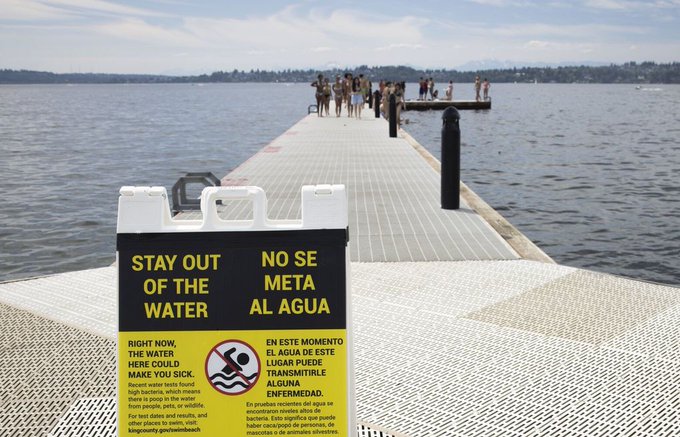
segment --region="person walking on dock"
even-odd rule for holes
[[[488,94],[489,92],[490,85],[489,81],[485,78],[482,85],[483,93],[483,97],[484,101],[487,101],[489,98]]]
[[[476,96],[475,97],[477,102],[481,101],[480,90],[481,90],[481,86],[480,77],[478,76],[476,76],[474,84],[475,92]]]

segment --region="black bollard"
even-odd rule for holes
[[[373,99],[371,98],[372,94],[371,89],[370,91],[370,87],[368,93],[365,97],[367,98],[369,106],[369,109],[372,109],[373,107],[372,102],[373,104]]]
[[[397,126],[396,103],[396,97],[394,93],[391,93],[389,99],[389,137],[393,138],[397,137]]]
[[[459,199],[460,193],[460,155],[461,151],[460,140],[459,113],[455,107],[451,106],[444,111],[442,117],[443,123],[441,133],[441,209],[459,209],[460,203]]]
[[[375,118],[380,118],[380,103],[381,97],[380,93],[377,89],[373,94],[373,98],[374,102],[373,106],[375,113]]]

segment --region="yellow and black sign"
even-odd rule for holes
[[[119,295],[119,410],[118,427],[120,436],[167,434],[177,436],[262,436],[349,435],[352,418],[348,364],[346,247],[348,238],[346,229],[288,230],[227,232],[162,232],[118,233]]]

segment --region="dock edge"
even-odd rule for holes
[[[487,203],[465,184],[461,180],[460,185],[460,195],[472,209],[476,211],[523,259],[547,263],[557,264],[556,262]],[[441,173],[441,162],[435,157],[413,137],[402,128],[398,131],[402,136],[426,161],[437,173]]]

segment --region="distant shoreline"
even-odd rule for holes
[[[240,83],[244,82],[265,83],[305,83],[314,81],[319,73],[331,78],[348,72],[354,74],[364,73],[375,82],[382,79],[411,82],[416,82],[422,77],[431,77],[438,83],[452,81],[456,83],[472,82],[477,75],[486,78],[495,83],[553,83],[650,84],[680,84],[680,63],[629,62],[619,65],[595,66],[531,67],[463,71],[439,69],[435,70],[420,70],[404,66],[359,67],[343,69],[317,70],[312,69],[269,71],[260,70],[240,71],[219,71],[208,74],[181,76],[138,74],[82,73],[57,73],[27,70],[0,69],[0,84],[95,84],[150,83]]]

